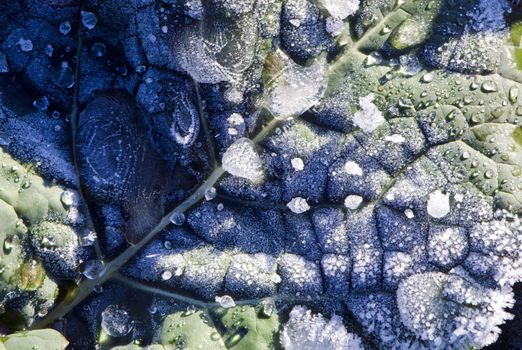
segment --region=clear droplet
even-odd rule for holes
[[[101,326],[105,333],[112,337],[123,337],[130,333],[133,328],[133,326],[131,318],[127,311],[117,305],[109,305],[102,313],[102,317]]]
[[[82,21],[83,24],[87,29],[92,30],[96,25],[98,21],[98,20],[95,14],[91,12],[86,11],[82,11],[81,13]]]
[[[212,200],[216,197],[217,193],[215,188],[213,187],[206,189],[205,192],[205,198],[207,201],[211,201]]]
[[[83,274],[86,278],[91,279],[95,279],[103,275],[105,271],[105,266],[102,261],[98,260],[91,260],[84,263]]]
[[[185,217],[184,213],[180,212],[175,212],[171,215],[170,220],[174,225],[182,225],[185,221]]]

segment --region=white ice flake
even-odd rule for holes
[[[359,104],[361,109],[355,113],[353,117],[354,124],[366,132],[372,132],[385,122],[385,118],[379,109],[373,104],[374,96],[373,94],[370,94],[365,97],[359,98]]]
[[[445,216],[449,213],[450,209],[450,205],[449,194],[444,194],[439,190],[437,190],[432,193],[430,193],[429,198],[427,205],[428,214],[434,218],[441,218]]]
[[[344,170],[345,170],[347,174],[352,175],[361,176],[363,175],[363,171],[361,167],[356,163],[352,161],[347,161],[344,166]]]
[[[287,207],[293,212],[297,214],[300,214],[305,212],[309,210],[311,208],[310,207],[305,199],[301,197],[294,197],[287,205]]]
[[[255,148],[255,144],[250,140],[246,138],[240,138],[231,145],[223,155],[222,162],[223,169],[235,176],[245,178],[255,183],[260,183],[265,179],[265,174],[262,161]]]

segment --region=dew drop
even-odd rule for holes
[[[185,217],[184,213],[180,212],[175,212],[171,215],[170,220],[174,225],[182,225],[185,221]]]
[[[115,305],[110,305],[102,312],[101,317],[102,317],[101,326],[105,333],[112,337],[123,337],[130,333],[133,328],[132,320],[128,312],[119,306]]]
[[[98,260],[92,260],[85,262],[82,274],[87,278],[90,279],[95,279],[103,275],[106,269],[102,261]]]

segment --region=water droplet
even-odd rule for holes
[[[167,270],[168,271],[164,271],[161,275],[162,280],[166,281],[167,280],[171,279],[172,278],[172,274],[171,272]]]
[[[514,86],[512,86],[509,91],[509,99],[512,104],[516,103],[518,100],[519,91],[518,87]]]
[[[74,79],[74,73],[72,69],[67,62],[63,61],[58,71],[54,74],[53,78],[55,83],[59,86],[63,88],[69,88],[73,87],[75,82]]]
[[[92,53],[94,57],[100,58],[106,55],[106,47],[103,43],[99,42],[97,42],[93,44],[91,48],[91,53]]]
[[[66,35],[71,31],[71,23],[68,21],[64,21],[66,22],[62,22],[59,27],[59,30],[61,34]]]
[[[133,328],[133,326],[131,318],[127,311],[120,307],[116,305],[110,305],[102,312],[101,317],[102,317],[101,326],[105,333],[112,337],[123,337],[130,333]]]
[[[171,215],[170,220],[174,225],[182,225],[185,221],[185,217],[184,213],[180,212],[175,212]]]
[[[381,35],[383,35],[387,34],[391,32],[391,27],[387,26],[389,25],[384,25],[380,32]]]
[[[82,22],[85,27],[90,30],[92,30],[96,25],[98,21],[98,20],[95,14],[91,12],[85,11],[81,11]]]
[[[493,170],[489,169],[485,171],[484,176],[487,179],[491,179],[494,175],[494,174]]]
[[[187,310],[183,312],[183,316],[189,316],[193,314],[197,311],[196,307],[193,305],[188,305],[186,309]]]
[[[95,279],[103,275],[105,271],[105,266],[102,261],[98,260],[91,260],[84,263],[83,274],[86,278],[91,279]]]
[[[422,82],[427,83],[428,83],[432,82],[435,78],[435,74],[431,72],[427,72],[429,73],[424,74],[422,78]]]
[[[231,308],[236,306],[236,305],[232,297],[227,295],[222,295],[224,296],[217,296],[215,297],[215,301],[219,303],[221,307],[226,308]]]
[[[216,188],[212,187],[207,189],[206,189],[204,194],[207,201],[211,201],[212,200],[216,197],[217,193]]]
[[[492,92],[496,92],[498,90],[495,82],[491,80],[487,80],[483,82],[481,88],[482,91],[488,93]]]
[[[41,96],[43,97],[39,97],[34,101],[33,102],[33,106],[40,111],[46,111],[49,105],[49,101],[47,97],[45,96]]]

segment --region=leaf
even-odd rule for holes
[[[235,349],[239,350],[248,349],[273,349],[279,325],[278,317],[276,313],[268,315],[263,313],[263,305],[257,306],[244,305],[228,309],[219,308],[212,308],[207,311],[185,312],[179,312],[168,316],[163,322],[159,340],[164,346],[173,345],[179,347],[213,349]]]
[[[65,349],[69,343],[59,332],[53,329],[44,329],[40,330],[35,330],[16,333],[0,338],[0,348],[7,350],[32,350],[36,349],[41,350],[65,350]]]

